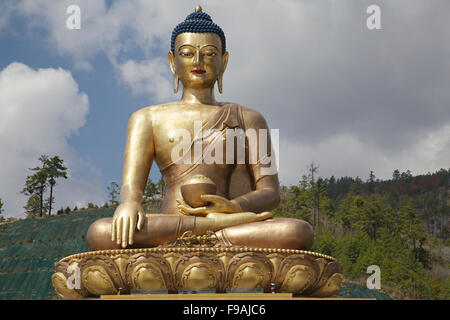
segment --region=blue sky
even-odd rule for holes
[[[0,54],[0,70],[13,62],[23,62],[33,69],[44,68],[62,68],[71,72],[72,76],[78,84],[80,91],[88,94],[90,105],[90,111],[86,118],[86,124],[79,129],[79,133],[69,136],[68,143],[88,160],[98,168],[102,168],[103,180],[105,185],[112,181],[120,182],[122,165],[123,149],[125,141],[127,121],[132,112],[151,103],[146,95],[133,95],[130,90],[118,84],[115,78],[114,71],[104,53],[97,53],[91,62],[92,67],[90,71],[81,70],[73,67],[73,61],[70,56],[58,54],[46,38],[48,34],[48,30],[36,30],[28,27],[26,17],[12,15],[10,22],[10,30],[2,32],[0,36],[2,47]],[[139,51],[132,55],[139,60],[143,58],[143,54]],[[158,172],[154,170],[154,179],[158,178]]]
[[[224,78],[224,94],[215,94],[218,100],[235,102],[260,111],[266,118],[270,127],[280,130],[280,179],[283,184],[295,184],[306,171],[307,164],[313,161],[319,165],[319,174],[323,176],[359,176],[365,180],[372,169],[378,178],[388,179],[395,169],[421,174],[448,167],[450,163],[450,58],[450,31],[446,24],[450,17],[450,5],[446,0],[426,2],[418,0],[380,1],[264,1],[180,1],[27,0],[13,1],[5,0],[0,3],[0,149],[3,155],[0,159],[0,197],[5,203],[5,216],[22,217],[26,198],[17,192],[23,188],[28,167],[36,166],[40,154],[61,155],[70,168],[70,179],[59,181],[56,190],[57,207],[84,206],[90,201],[101,205],[107,198],[106,186],[115,181],[120,184],[127,120],[133,112],[145,106],[177,100],[181,97],[172,93],[172,80],[167,61],[171,30],[199,4],[225,32],[230,59]],[[79,5],[81,10],[81,30],[66,29],[66,8],[73,3]],[[375,3],[381,8],[381,30],[368,30],[366,8]],[[156,181],[160,175],[154,163],[150,177]]]

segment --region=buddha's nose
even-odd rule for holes
[[[194,56],[194,65],[196,65],[200,64],[200,53],[197,51]]]

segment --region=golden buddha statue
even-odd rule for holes
[[[215,82],[222,93],[222,79],[229,57],[223,32],[198,5],[196,10],[173,30],[169,62],[174,77],[174,91],[178,92],[179,80],[184,88],[181,101],[146,107],[134,113],[129,120],[124,159],[120,205],[116,208],[113,218],[106,218],[95,221],[88,230],[87,239],[90,251],[67,256],[56,263],[52,281],[58,296],[64,299],[80,299],[90,297],[115,298],[125,296],[116,293],[133,294],[133,290],[166,290],[171,294],[182,290],[215,289],[218,294],[230,289],[242,289],[263,288],[265,292],[277,292],[319,297],[333,296],[338,292],[343,276],[339,273],[340,265],[333,257],[309,251],[313,240],[313,229],[307,222],[288,218],[273,218],[271,212],[280,202],[279,183],[267,124],[261,113],[233,103],[217,102],[214,97]],[[146,214],[141,204],[145,185],[154,159],[162,174],[166,185],[161,214]]]
[[[222,93],[222,79],[229,57],[223,32],[198,5],[196,10],[173,30],[171,48],[168,54],[170,67],[174,77],[174,91],[177,92],[181,80],[183,91],[181,101],[146,107],[136,112],[129,118],[123,168],[123,178],[120,197],[121,201],[112,218],[101,219],[93,223],[88,232],[87,240],[91,250],[152,247],[173,243],[187,230],[198,236],[209,231],[215,232],[221,245],[275,248],[309,249],[313,240],[313,229],[307,222],[288,218],[273,218],[270,211],[278,206],[280,199],[277,171],[264,174],[264,168],[273,167],[270,136],[260,134],[267,132],[268,126],[263,116],[256,111],[236,104],[215,101],[214,86],[217,81],[219,93]],[[261,144],[246,138],[244,161],[237,160],[239,151],[231,155],[229,148],[213,148],[217,152],[215,159],[224,160],[207,163],[205,154],[215,141],[228,138],[226,130],[253,130],[258,135],[257,142],[264,138],[269,150],[255,161],[249,161],[252,147],[256,149],[254,153],[260,155]],[[148,175],[153,161],[157,163],[166,184],[166,190],[160,214],[145,214],[141,202]],[[193,208],[184,201],[180,189],[194,176],[199,174],[211,179],[216,186],[216,193],[201,196],[209,205]],[[214,131],[209,137],[200,136],[200,142],[188,148],[181,162],[173,159],[181,139],[173,134],[183,130],[194,139],[206,131]],[[195,152],[200,149],[201,156],[193,161],[184,161],[196,157]],[[195,126],[201,122],[200,132]]]

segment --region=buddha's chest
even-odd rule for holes
[[[226,141],[226,132],[212,129],[208,125],[208,121],[214,114],[215,110],[182,110],[184,111],[167,113],[157,118],[153,127],[153,139],[155,154],[155,160],[162,171],[170,164],[182,164],[186,165],[198,163],[199,161],[203,164],[216,165],[227,165],[226,154],[227,150]]]

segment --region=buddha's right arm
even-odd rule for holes
[[[141,205],[143,192],[151,166],[153,159],[154,150],[151,115],[148,109],[143,109],[134,113],[130,118],[128,124],[126,145],[124,157],[122,187],[120,196],[121,202],[114,213],[111,232],[111,240],[119,244],[124,248],[129,244],[133,244],[135,229],[140,230],[144,222],[144,211]]]
[[[150,110],[144,109],[136,111],[130,118],[128,124],[126,143],[124,155],[123,171],[122,184],[120,196],[121,203],[128,202],[136,202],[141,203],[144,189],[147,181],[148,176],[153,160],[154,151],[153,134],[152,122]]]

